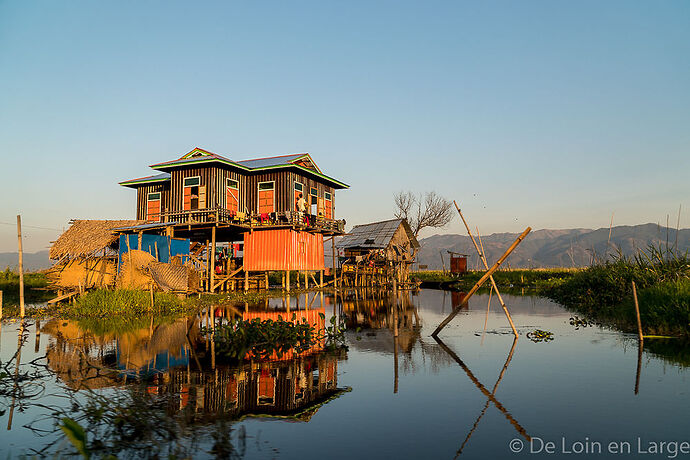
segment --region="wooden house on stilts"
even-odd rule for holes
[[[356,226],[336,243],[341,259],[342,284],[345,286],[368,287],[387,286],[395,288],[399,287],[404,288],[409,286],[409,267],[414,261],[417,250],[420,246],[406,219],[393,219],[385,221]]]
[[[349,187],[342,182],[324,174],[308,153],[294,154],[236,161],[196,147],[178,159],[150,165],[159,174],[120,182],[124,186],[137,190],[136,217],[147,224],[120,229],[125,234],[157,233],[191,240],[190,258],[198,267],[205,290],[211,291],[268,286],[268,271],[284,271],[284,283],[289,290],[289,271],[317,272],[324,275],[323,236],[343,235],[345,221],[335,219],[335,192]]]

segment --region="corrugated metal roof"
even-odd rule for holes
[[[153,175],[124,181],[120,182],[120,185],[138,185],[151,182],[155,182],[166,181],[170,180],[170,173],[160,173],[162,174]]]
[[[401,224],[405,226],[405,229],[412,243],[413,247],[418,247],[418,244],[407,223],[404,219],[394,219],[391,220],[356,226],[347,234],[343,236],[341,240],[336,243],[336,247],[340,249],[350,249],[354,248],[373,249],[385,249],[389,244],[396,231]]]
[[[305,153],[301,153],[297,154],[293,154],[262,158],[245,160],[238,161],[236,162],[251,169],[257,168],[261,168],[274,166],[287,165],[299,158],[305,155]]]

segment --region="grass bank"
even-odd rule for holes
[[[678,254],[657,248],[650,248],[634,257],[618,256],[615,260],[595,265],[578,272],[569,278],[544,291],[545,295],[567,307],[597,321],[609,323],[625,331],[636,332],[636,318],[632,294],[632,282],[636,282],[643,330],[645,334],[690,337],[690,260],[686,254]]]
[[[24,273],[24,287],[25,303],[39,303],[44,302],[54,297],[55,293],[47,289],[48,283],[45,273],[37,272]],[[11,307],[19,305],[19,274],[7,268],[6,270],[0,272],[0,289],[3,293],[3,307]]]
[[[496,271],[493,276],[499,288],[505,288],[506,292],[513,290],[529,289],[540,293],[560,284],[565,280],[573,276],[579,270],[575,269],[555,268],[553,269],[506,269]],[[433,287],[464,291],[471,289],[478,280],[484,275],[485,271],[469,271],[459,277],[455,277],[441,271],[424,271],[411,273],[411,278],[422,282],[422,287]],[[487,282],[484,287],[491,286]]]

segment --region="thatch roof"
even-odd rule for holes
[[[50,249],[50,258],[53,259],[85,257],[96,255],[105,248],[109,247],[118,240],[118,235],[114,234],[112,230],[116,228],[136,225],[145,222],[138,220],[74,220],[69,229],[65,232],[55,241]]]

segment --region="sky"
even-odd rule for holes
[[[0,1],[0,252],[16,251],[16,214],[22,214],[25,252],[44,250],[69,224],[70,219],[134,219],[136,191],[118,185],[118,181],[152,174],[147,165],[180,157],[197,146],[235,160],[308,151],[324,172],[352,186],[336,194],[336,215],[351,225],[392,218],[395,191],[434,192],[458,201],[471,225],[485,234],[545,228],[597,228],[620,225],[654,222],[676,226],[680,207],[680,227],[690,227],[690,1],[418,1],[310,1],[212,2],[139,1],[100,2]],[[421,237],[437,233],[465,233],[460,220],[455,218],[446,228],[423,231]]]

